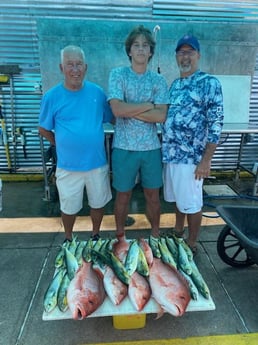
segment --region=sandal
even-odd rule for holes
[[[184,238],[185,230],[186,229],[184,229],[180,231],[176,231],[174,228],[171,233],[172,233],[172,235],[176,236],[178,238]]]
[[[96,235],[91,235],[91,239],[94,241],[98,241],[100,239],[100,235],[98,234],[94,234]]]
[[[198,250],[197,246],[190,246],[188,243],[188,246],[191,250],[193,254],[194,257],[196,254],[197,254]]]

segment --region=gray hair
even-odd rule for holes
[[[65,54],[73,52],[73,53],[77,53],[77,54],[82,56],[84,63],[85,61],[85,54],[83,50],[83,49],[78,46],[73,45],[69,45],[65,47],[61,50],[61,64],[63,64]]]

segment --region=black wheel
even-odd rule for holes
[[[237,267],[239,268],[243,267],[247,267],[254,264],[254,262],[247,253],[244,247],[243,247],[234,233],[228,225],[225,226],[220,233],[217,242],[217,250],[218,254],[223,261],[229,265],[233,267]]]

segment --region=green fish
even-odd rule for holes
[[[186,280],[188,284],[190,292],[191,298],[194,300],[198,300],[199,293],[197,288],[190,276],[186,274],[183,270],[179,269],[179,271],[183,276]]]
[[[161,254],[161,258],[163,262],[177,269],[177,265],[174,259],[172,254],[171,253],[168,249],[167,245],[166,244],[166,239],[164,238],[160,238],[160,241],[158,242],[159,248]]]
[[[74,278],[75,274],[79,267],[78,263],[74,255],[66,248],[65,249],[65,259],[67,271],[68,276],[71,281]]]
[[[102,239],[100,237],[95,243],[93,246],[93,247],[95,251],[99,251],[103,244],[104,243]]]
[[[91,254],[91,250],[93,247],[93,241],[91,237],[87,242],[82,252],[82,256],[85,261],[87,262],[91,262],[92,260]]]
[[[185,250],[187,254],[189,262],[190,261],[194,260],[193,259],[193,253],[189,246],[188,245],[183,238],[176,238],[176,236],[174,237],[177,239],[175,239],[177,243],[181,243]]]
[[[110,251],[112,247],[111,244],[112,240],[111,239],[107,239],[105,240],[104,240],[100,248],[99,247],[99,252],[103,254],[103,255],[107,255]]]
[[[95,249],[91,249],[91,254],[96,257],[95,258],[94,262],[95,266],[102,266],[99,268],[103,269],[105,264],[112,267],[111,254],[111,252],[107,252],[104,254],[100,251],[95,251]]]
[[[138,258],[137,267],[136,269],[138,273],[145,277],[149,276],[149,267],[144,253],[141,247],[139,245],[139,253]]]
[[[68,309],[67,296],[67,290],[70,283],[70,280],[66,271],[61,282],[60,289],[59,287],[57,298],[57,305],[60,311],[64,312]]]
[[[191,275],[192,271],[192,266],[190,264],[190,260],[189,262],[188,256],[182,244],[183,243],[178,242],[178,264],[179,268],[181,268],[186,274]]]
[[[79,266],[83,265],[82,264],[82,259],[83,261],[82,254],[82,253],[86,244],[86,241],[80,241],[78,245],[75,252],[75,257],[77,261]]]
[[[170,237],[166,236],[166,238],[165,236],[166,242],[168,249],[171,253],[176,263],[178,260],[178,250],[177,245],[174,239],[172,238],[174,237]]]
[[[62,265],[63,267],[65,263],[64,260],[64,249],[65,248],[61,247],[56,256],[54,265],[57,269],[62,267]]]
[[[56,256],[55,261],[55,268],[62,268],[60,267],[65,266],[65,261],[64,254],[65,256],[64,249],[64,248],[69,246],[70,242],[68,241],[67,241],[63,243],[61,247]]]
[[[126,257],[125,262],[125,268],[129,275],[130,277],[136,270],[138,262],[139,250],[139,246],[137,240],[132,240],[129,247]]]
[[[209,299],[210,297],[210,292],[208,287],[205,281],[196,265],[194,261],[190,261],[190,262],[192,269],[191,278],[199,291],[203,296],[204,298]]]
[[[77,236],[73,236],[72,240],[66,248],[68,248],[70,252],[71,252],[74,256],[78,245],[77,240]]]
[[[159,243],[159,238],[156,238],[151,235],[150,234],[149,240],[149,244],[152,250],[153,254],[153,256],[157,258],[161,258],[161,255],[158,243]]]
[[[49,313],[56,307],[57,303],[57,298],[59,289],[64,275],[65,271],[64,269],[61,269],[57,271],[46,292],[44,296],[44,303],[43,301],[44,306],[44,310],[48,313]]]
[[[112,266],[113,269],[115,273],[120,280],[127,285],[129,285],[130,280],[130,276],[126,270],[125,267],[113,253],[111,251],[110,255]]]
[[[107,239],[103,241],[100,247],[95,250],[95,246],[93,247],[92,252],[93,262],[98,266],[100,270],[104,270],[107,263],[110,251],[109,248],[110,242],[111,240],[109,239]]]
[[[100,237],[93,245],[94,252],[92,250],[91,254],[91,258],[94,263],[97,259],[96,255],[94,253],[99,252],[103,244],[103,241]]]
[[[108,243],[107,247],[106,245],[106,249],[108,252],[112,252],[113,250],[113,246],[115,242],[116,244],[117,240],[118,239],[111,239]]]

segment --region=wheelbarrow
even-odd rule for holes
[[[241,205],[237,206],[233,205],[221,205],[216,208],[217,212],[225,222],[226,224],[221,231],[218,237],[217,244],[217,252],[221,259],[227,264],[233,267],[246,267],[254,264],[258,264],[258,207]]]

